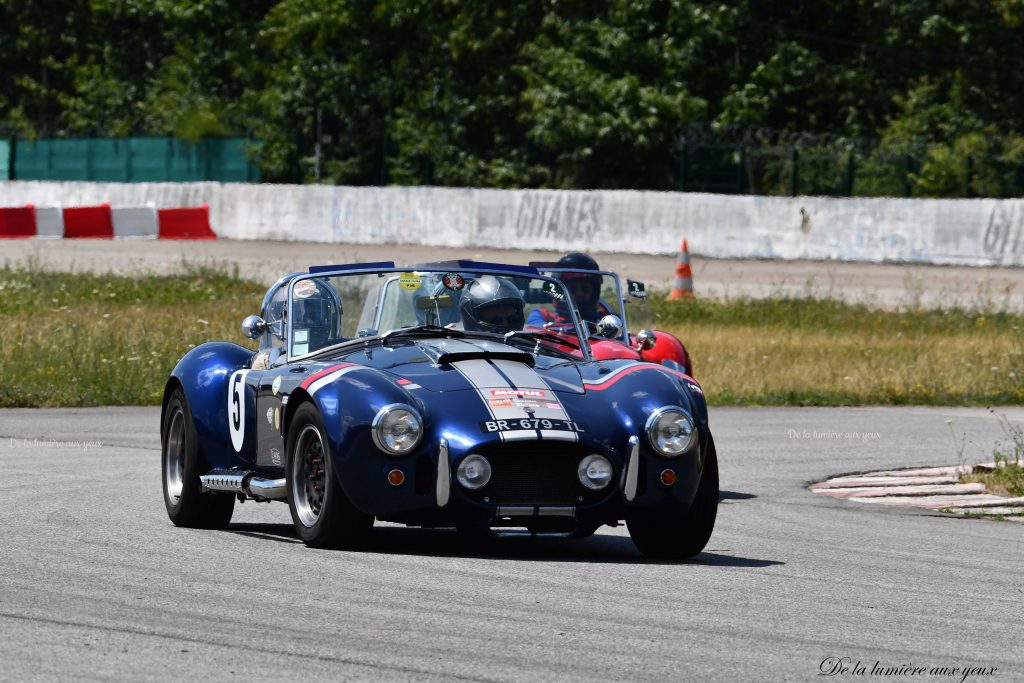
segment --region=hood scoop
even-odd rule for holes
[[[459,361],[479,359],[490,360],[509,360],[523,363],[531,367],[535,365],[535,359],[529,352],[500,343],[484,340],[460,340],[449,339],[433,341],[421,341],[417,343],[431,362],[437,365],[448,364]]]

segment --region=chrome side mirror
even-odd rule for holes
[[[637,349],[641,351],[645,351],[653,349],[657,341],[654,332],[645,329],[639,332],[636,337],[636,341]]]
[[[251,315],[242,320],[242,328],[245,335],[251,339],[256,339],[265,333],[267,329],[267,324],[262,318],[256,315]]]
[[[596,327],[596,331],[598,335],[608,338],[618,337],[621,333],[623,328],[623,323],[620,317],[613,314],[609,314],[601,318]]]

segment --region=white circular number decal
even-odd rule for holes
[[[236,452],[241,452],[244,441],[245,431],[245,378],[250,370],[238,370],[231,375],[228,387],[228,423],[232,444]]]

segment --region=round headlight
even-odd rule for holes
[[[462,460],[457,469],[457,478],[460,484],[464,487],[471,490],[479,489],[487,485],[491,478],[492,470],[489,461],[481,455],[471,454]]]
[[[580,482],[586,487],[593,490],[598,490],[604,488],[612,481],[613,469],[611,462],[603,456],[595,454],[584,457],[580,462],[578,468],[578,477]]]
[[[690,417],[679,408],[669,407],[655,411],[647,421],[646,429],[649,441],[656,452],[666,457],[676,457],[691,448],[697,440],[697,434],[696,429]]]
[[[423,429],[421,420],[415,411],[409,406],[401,404],[392,404],[381,409],[374,418],[372,425],[372,433],[375,444],[380,449],[386,452],[397,455],[404,455],[412,451],[418,444],[422,436]]]

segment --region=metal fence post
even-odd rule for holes
[[[791,150],[791,164],[790,187],[790,195],[794,197],[797,196],[798,190],[798,170],[799,156],[797,148],[794,145]]]
[[[133,182],[134,173],[133,162],[133,149],[132,138],[123,138],[124,156],[124,176],[125,182]]]
[[[386,132],[382,141],[381,156],[380,179],[380,186],[386,186],[389,181],[389,177],[388,156],[390,144],[390,135]]]
[[[964,198],[971,198],[973,195],[973,189],[972,189],[974,173],[974,163],[973,156],[969,154],[966,157],[966,175],[964,189]]]
[[[905,197],[911,197],[912,193],[911,176],[913,169],[913,160],[911,155],[907,154],[905,158],[905,166],[906,166],[904,179],[905,191]]]
[[[322,111],[321,107],[317,105],[316,112],[315,139],[314,152],[314,174],[315,182],[318,183],[321,181],[321,148],[323,136]]]
[[[164,182],[169,182],[171,180],[173,145],[173,139],[169,136],[166,137],[167,142],[165,152]]]
[[[846,180],[846,194],[849,198],[853,196],[855,173],[855,153],[851,150],[847,159]]]
[[[743,182],[746,163],[746,150],[745,145],[741,145],[738,158],[736,179],[737,183],[736,190],[737,194],[743,194]]]
[[[677,190],[681,192],[685,192],[686,181],[688,170],[688,143],[684,140],[681,144],[680,148],[679,167],[679,171],[677,183]]]
[[[86,142],[86,166],[85,170],[86,180],[91,182],[95,180],[95,175],[94,171],[95,163],[95,138],[89,138]]]

